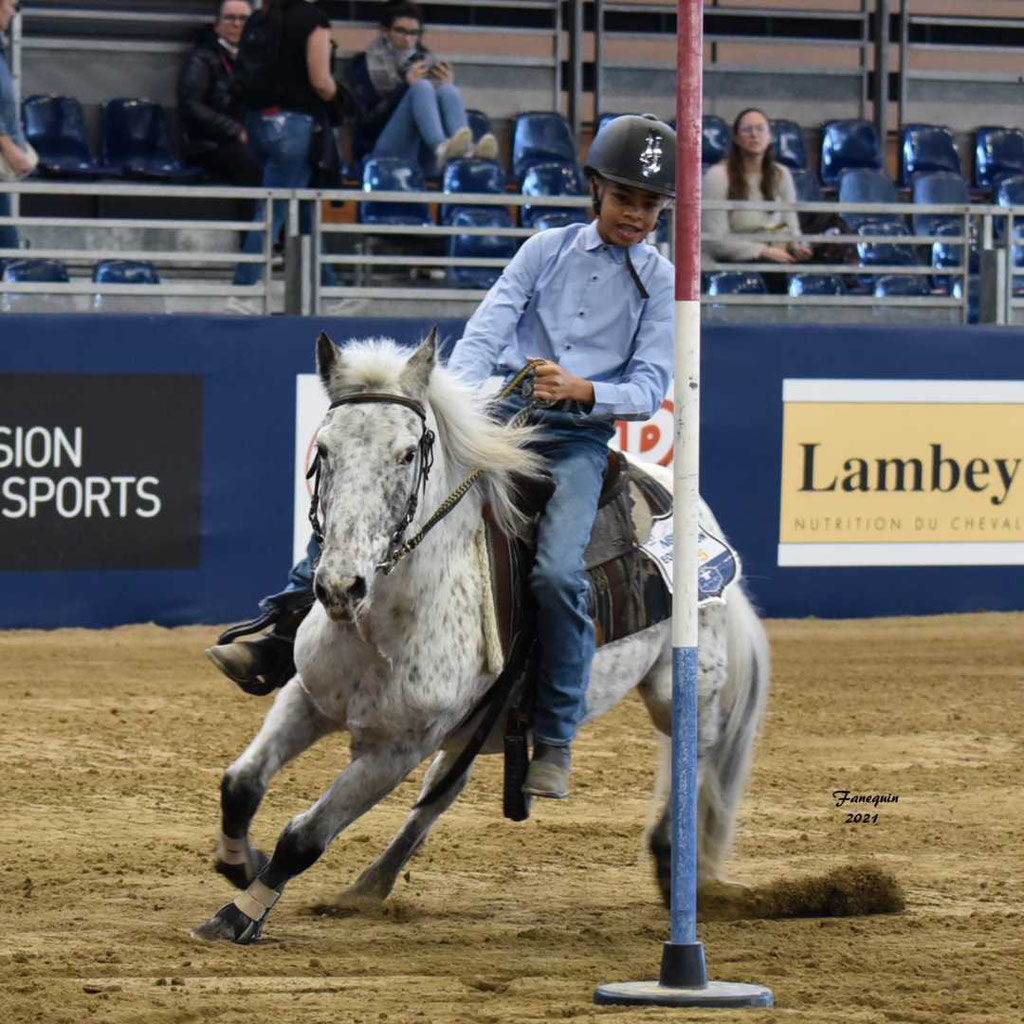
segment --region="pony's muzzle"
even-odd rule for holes
[[[324,607],[329,617],[335,621],[352,621],[358,612],[367,595],[368,589],[365,578],[361,576],[351,576],[341,577],[328,583],[317,573],[314,580],[314,592],[316,597]]]

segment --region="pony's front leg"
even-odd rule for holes
[[[455,801],[465,787],[470,775],[469,768],[455,780],[448,790],[429,805],[414,808],[399,831],[379,857],[363,871],[355,882],[341,894],[336,904],[338,908],[357,908],[362,905],[381,902],[390,894],[401,870],[423,842],[436,821]],[[428,793],[433,784],[447,772],[460,751],[441,751],[435,758],[425,776],[420,794],[420,800]]]
[[[271,779],[287,762],[311,746],[324,735],[337,730],[337,726],[318,712],[298,682],[294,680],[279,692],[257,735],[246,749],[226,770],[221,780],[221,831],[217,847],[216,870],[238,888],[243,889],[250,885],[268,861],[266,855],[249,844],[248,830]]]
[[[193,937],[209,940],[228,940],[242,945],[258,940],[267,916],[289,880],[310,867],[339,833],[393,790],[437,745],[437,737],[400,747],[380,745],[357,750],[352,761],[326,793],[308,810],[292,819],[281,833],[270,861],[251,885],[232,902],[220,908],[212,919],[193,930]]]

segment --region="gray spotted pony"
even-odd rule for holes
[[[474,710],[494,680],[485,651],[485,580],[480,570],[478,539],[484,503],[508,532],[527,525],[515,502],[516,478],[542,478],[543,461],[528,449],[535,427],[505,427],[488,418],[483,398],[470,392],[437,361],[437,335],[434,331],[413,353],[389,341],[357,342],[340,349],[322,335],[317,346],[317,369],[333,405],[316,435],[324,542],[315,580],[316,603],[298,631],[295,644],[296,675],[280,690],[257,736],[224,774],[217,870],[243,891],[192,932],[198,938],[247,944],[259,938],[269,912],[290,880],[313,865],[340,832],[387,796],[425,759],[434,757],[423,783],[424,794],[451,768],[481,714]],[[698,759],[699,797],[698,875],[703,880],[720,879],[769,681],[768,648],[762,626],[740,586],[733,586],[726,601],[700,610]],[[587,721],[602,715],[637,686],[658,733],[670,735],[672,658],[669,621],[598,648],[587,697]],[[248,829],[271,779],[286,763],[327,735],[345,731],[351,736],[351,761],[318,800],[287,823],[270,858],[249,844]],[[415,806],[393,840],[341,897],[344,904],[383,900],[439,816],[454,802],[470,777],[468,767],[436,801]],[[390,573],[378,571],[393,550],[398,525],[416,529],[475,468],[484,470],[464,499]],[[664,893],[669,878],[669,809],[664,807],[648,841]],[[702,527],[719,532],[707,507],[701,509]],[[500,727],[483,752],[501,749]],[[644,468],[669,484],[665,469]],[[662,780],[668,771],[668,757],[661,756]]]

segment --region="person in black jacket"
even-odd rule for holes
[[[203,167],[212,179],[242,186],[259,186],[262,178],[262,166],[248,145],[248,136],[244,125],[245,109],[232,94],[231,78],[244,25],[252,11],[248,0],[222,0],[214,27],[206,30],[182,66],[178,83],[178,104],[184,152],[190,162]]]

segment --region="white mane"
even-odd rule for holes
[[[534,427],[510,428],[492,420],[485,411],[488,399],[468,387],[442,365],[436,365],[431,373],[425,398],[437,421],[439,445],[443,451],[449,489],[455,488],[473,469],[480,468],[483,472],[476,485],[491,508],[498,523],[509,532],[518,532],[524,525],[523,515],[515,507],[516,476],[524,480],[537,479],[545,474],[544,459],[524,447],[538,435]],[[327,388],[332,400],[350,392],[375,391],[409,394],[402,381],[402,373],[414,350],[386,338],[350,341],[343,347]]]

